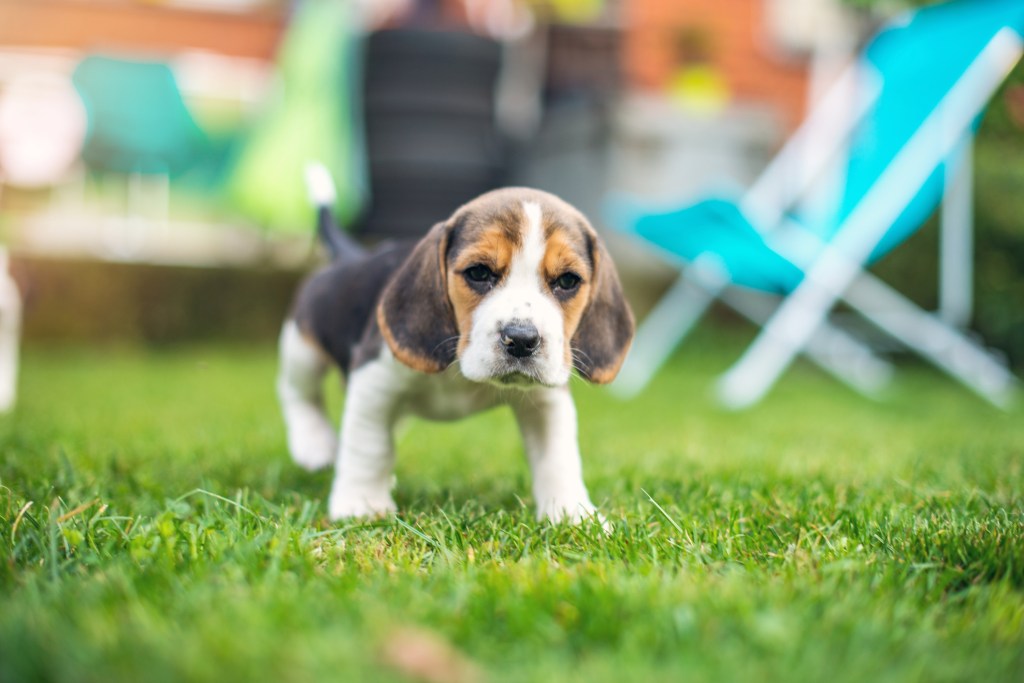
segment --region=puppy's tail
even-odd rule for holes
[[[312,162],[306,165],[305,178],[310,201],[317,208],[317,230],[319,238],[329,253],[332,261],[354,261],[363,256],[366,250],[339,227],[334,217],[333,206],[336,200],[336,189],[330,173],[322,163]]]

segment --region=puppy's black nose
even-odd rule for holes
[[[536,327],[531,323],[514,322],[502,328],[500,339],[508,354],[517,358],[525,358],[530,356],[536,351],[540,344],[540,336]]]

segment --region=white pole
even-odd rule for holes
[[[973,137],[968,133],[946,167],[946,190],[941,213],[940,250],[939,317],[951,326],[961,329],[967,328],[972,318],[973,308]]]
[[[0,245],[0,412],[7,412],[13,408],[16,398],[20,330],[21,322],[21,296],[8,268],[8,251]]]

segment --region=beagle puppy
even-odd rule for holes
[[[533,189],[509,188],[489,192],[457,209],[449,219],[434,226],[418,243],[387,243],[368,253],[337,229],[330,214],[335,188],[325,168],[315,165],[306,172],[312,200],[318,207],[320,235],[334,259],[301,287],[280,336],[280,369],[277,386],[291,455],[298,464],[311,470],[336,464],[328,513],[333,520],[390,513],[397,508],[392,497],[395,423],[409,415],[435,420],[452,420],[507,403],[518,421],[530,467],[538,519],[577,522],[596,514],[582,477],[575,406],[567,384],[574,368],[589,382],[605,384],[616,376],[633,338],[634,322],[613,263],[593,228],[579,211],[553,195]],[[324,410],[321,386],[329,367],[336,366],[348,380],[339,440]]]

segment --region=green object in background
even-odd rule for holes
[[[313,224],[313,210],[309,205],[302,171],[309,161],[318,160],[331,170],[338,188],[338,214],[345,222],[357,213],[363,193],[364,177],[361,132],[357,91],[359,66],[354,10],[346,3],[329,0],[307,0],[299,9],[278,56],[278,68],[281,82],[276,96],[239,151],[226,188],[228,200],[246,216],[267,229],[286,232],[308,232]]]
[[[580,23],[594,20],[604,11],[604,0],[550,0],[550,6],[561,20],[576,23]]]
[[[88,129],[82,157],[90,168],[121,173],[145,173],[177,175],[191,168],[209,150],[209,140],[196,124],[185,105],[172,71],[162,62],[136,61],[94,55],[85,58],[75,69],[72,80],[82,99],[88,115]]]
[[[668,85],[668,92],[674,102],[686,109],[689,113],[710,118],[722,113],[729,104],[732,94],[726,77],[720,70],[709,64],[697,64],[679,67],[672,73]]]

